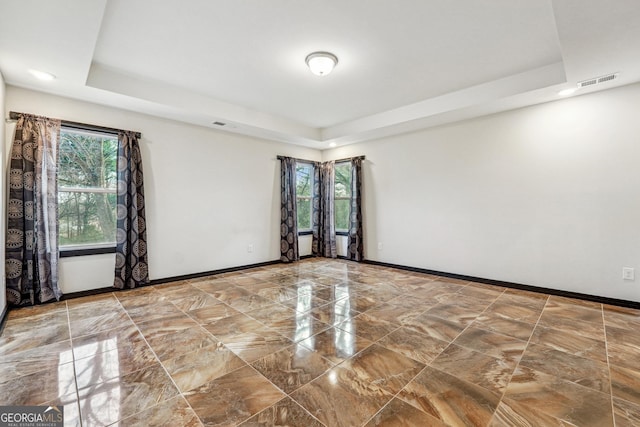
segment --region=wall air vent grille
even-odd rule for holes
[[[618,77],[618,73],[614,73],[610,74],[594,78],[582,81],[577,83],[578,88],[581,88],[590,86],[610,81],[615,79]]]

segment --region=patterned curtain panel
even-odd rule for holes
[[[116,261],[114,287],[121,289],[137,287],[148,283],[149,279],[148,268],[145,209],[142,162],[138,139],[134,132],[120,132],[118,136],[117,183],[117,202]]]
[[[281,238],[280,243],[281,257],[281,261],[286,262],[291,262],[299,260],[297,219],[296,188],[296,160],[288,157],[281,157]]]
[[[58,145],[61,121],[23,114],[18,119],[13,142],[9,170],[9,191],[7,209],[7,218],[6,252],[5,256],[7,299],[10,304],[17,305],[33,304],[61,298],[62,294],[58,286],[58,246],[57,181]]]
[[[350,216],[347,259],[358,261],[364,260],[363,253],[363,232],[362,209],[362,158],[353,158],[351,161],[351,187]]]
[[[315,169],[319,172],[316,181],[319,182],[319,198],[318,221],[317,226],[314,224],[313,230],[312,253],[317,256],[333,258],[337,258],[336,241],[336,235],[334,219],[334,197],[335,175],[334,162],[330,161],[317,165]]]

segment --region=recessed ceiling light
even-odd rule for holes
[[[334,148],[332,147],[336,147],[337,144],[335,142],[331,142],[330,144],[329,142],[329,147]]]
[[[29,71],[30,75],[31,74],[39,80],[48,81],[55,80],[56,76],[50,73],[42,71],[31,69],[27,71]]]
[[[568,88],[558,92],[558,95],[563,96],[567,96],[571,95],[577,91],[577,88]]]
[[[339,59],[331,53],[327,52],[313,52],[306,57],[305,61],[312,73],[319,76],[324,76],[330,73],[337,64]]]

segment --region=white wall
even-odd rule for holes
[[[6,203],[5,199],[6,197],[5,178],[6,174],[5,147],[5,120],[6,116],[5,107],[5,100],[6,88],[4,78],[0,72],[0,161],[2,164],[0,175],[0,224],[2,224],[2,230],[0,233],[0,316],[6,307],[6,290],[5,267],[5,223],[6,219],[5,210]]]
[[[640,84],[618,88],[375,141],[335,149],[323,153],[323,161],[364,154],[364,187],[365,255],[367,259],[435,270],[636,301],[640,298]],[[621,280],[622,266],[635,267],[637,279],[631,282]]]
[[[321,153],[316,150],[227,133],[136,113],[92,104],[9,86],[7,90],[6,110],[31,113],[91,124],[140,131],[145,181],[146,208],[148,232],[150,279],[156,279],[251,264],[279,259],[279,228],[280,208],[279,179],[280,163],[275,156],[283,155],[319,161]],[[61,259],[61,289],[66,293],[112,285],[114,259],[112,254]],[[9,125],[6,134],[12,133],[15,125]],[[248,253],[248,244],[253,244],[254,252]]]

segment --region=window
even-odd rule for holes
[[[351,162],[341,162],[335,164],[335,193],[334,197],[335,227],[337,232],[342,232],[342,234],[348,232],[349,227],[351,188]]]
[[[311,230],[312,223],[311,219],[312,215],[312,199],[313,177],[313,165],[306,163],[296,163],[296,193],[298,230],[303,232]]]
[[[71,128],[62,126],[60,135],[58,174],[59,245],[62,252],[66,251],[115,247],[116,221],[116,168],[118,141],[116,135],[100,132]]]

